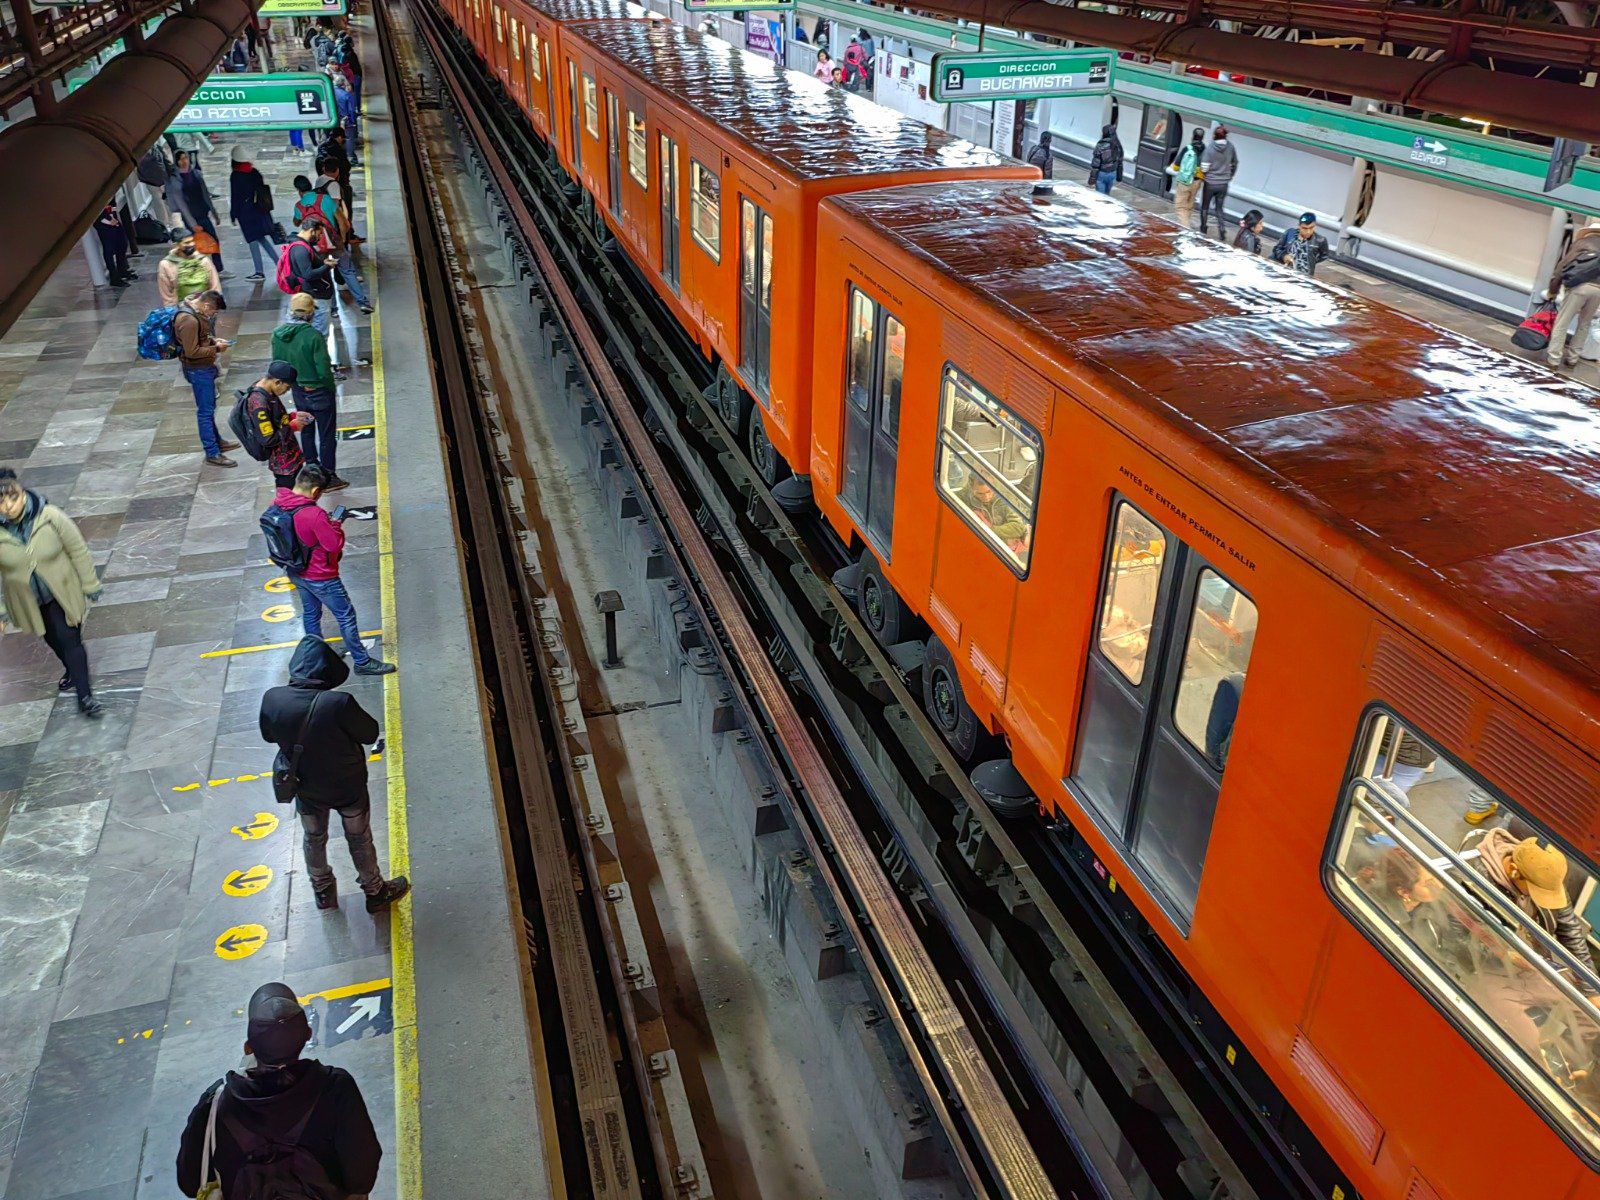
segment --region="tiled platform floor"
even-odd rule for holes
[[[301,863],[293,811],[273,803],[257,718],[261,690],[285,679],[288,649],[225,651],[296,640],[301,632],[296,602],[265,558],[257,518],[273,492],[267,469],[237,451],[235,470],[203,464],[191,395],[175,364],[138,360],[133,335],[143,314],[159,303],[154,282],[163,246],[132,260],[142,279],[126,289],[93,288],[82,255],[72,255],[0,344],[0,460],[79,522],[106,587],[83,630],[104,720],[90,723],[55,688],[61,668],[42,640],[11,632],[0,638],[0,1192],[7,1200],[172,1197],[176,1134],[199,1092],[242,1058],[242,1004],[258,983],[283,977],[304,994],[388,979],[388,918],[366,914],[339,835],[329,845],[344,903],[337,915],[316,912]],[[222,224],[227,305],[218,333],[238,340],[226,357],[219,412],[263,370],[285,299],[271,282],[249,283],[250,259],[233,226]],[[309,1052],[355,1072],[389,1150],[395,1133],[390,1038],[345,1039]],[[367,630],[380,627],[376,523],[350,521],[343,574]],[[253,134],[245,141],[285,210],[295,173],[313,174],[310,154],[291,153],[284,136]],[[373,436],[367,432],[339,446],[339,471],[353,483],[338,501],[353,507],[377,502]],[[340,391],[341,426],[372,425],[372,370],[355,369]],[[227,961],[215,947],[231,927],[260,924],[267,936],[249,956]],[[202,157],[202,168],[226,218],[230,138]],[[375,835],[384,855],[384,763],[372,763]],[[382,719],[380,682],[354,678],[348,687]],[[258,880],[273,879],[253,895],[228,895],[223,882],[237,872]],[[395,1194],[392,1157],[374,1195]],[[319,1040],[339,1040],[331,1021]]]

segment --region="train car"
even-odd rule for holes
[[[1026,185],[962,181],[832,197],[820,207],[811,485],[822,514],[863,556],[855,593],[864,618],[887,643],[929,632],[922,684],[929,713],[957,749],[982,755],[985,736],[1003,735],[1015,773],[1049,813],[1066,816],[1111,888],[1123,891],[1233,1032],[1226,1061],[1256,1064],[1363,1196],[1389,1198],[1600,1197],[1600,982],[1581,913],[1600,913],[1600,621],[1600,410],[1588,389],[1073,186],[1038,197]]]
[[[582,90],[569,114],[583,184],[609,227],[666,303],[747,396],[730,386],[723,389],[724,416],[741,433],[769,484],[787,474],[787,463],[805,457],[808,446],[816,206],[827,196],[927,179],[1038,178],[1037,170],[685,27],[667,22],[599,21],[566,26],[559,71]]]

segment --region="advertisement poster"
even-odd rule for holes
[[[770,58],[781,66],[784,61],[784,29],[782,19],[766,13],[746,12],[745,17],[745,44],[747,49]]]

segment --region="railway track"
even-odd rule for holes
[[[837,903],[975,1194],[1002,1196],[1308,1196],[1328,1193],[1314,1167],[1257,1119],[1254,1100],[1218,1063],[1215,1046],[1159,950],[1105,894],[1103,867],[1083,857],[1070,832],[996,819],[925,720],[898,663],[879,649],[840,593],[822,583],[848,561],[820,530],[795,524],[774,502],[718,413],[715,382],[692,347],[606,239],[604,230],[473,56],[427,0],[410,7],[440,85],[485,165],[535,284],[603,413],[690,593],[753,730],[762,733],[774,771],[787,784],[793,820],[816,862],[827,864]],[[655,1148],[654,1165],[670,1163],[634,1083],[618,1092],[618,1110],[639,1122],[630,1144]],[[465,525],[477,545],[509,546],[504,512]],[[461,494],[493,491],[481,466],[461,476]],[[449,375],[471,380],[470,354],[461,340],[446,357],[462,359]],[[451,433],[458,443],[473,440],[469,399]],[[449,261],[437,227],[434,246],[418,245],[419,260]],[[525,722],[536,708],[507,704],[503,724]],[[448,339],[448,316],[429,302],[430,324]],[[512,636],[515,621],[500,620],[496,636]]]

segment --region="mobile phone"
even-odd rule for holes
[[[335,521],[340,521],[344,520],[347,514],[347,506],[340,505],[335,508],[331,514],[331,519]]]

